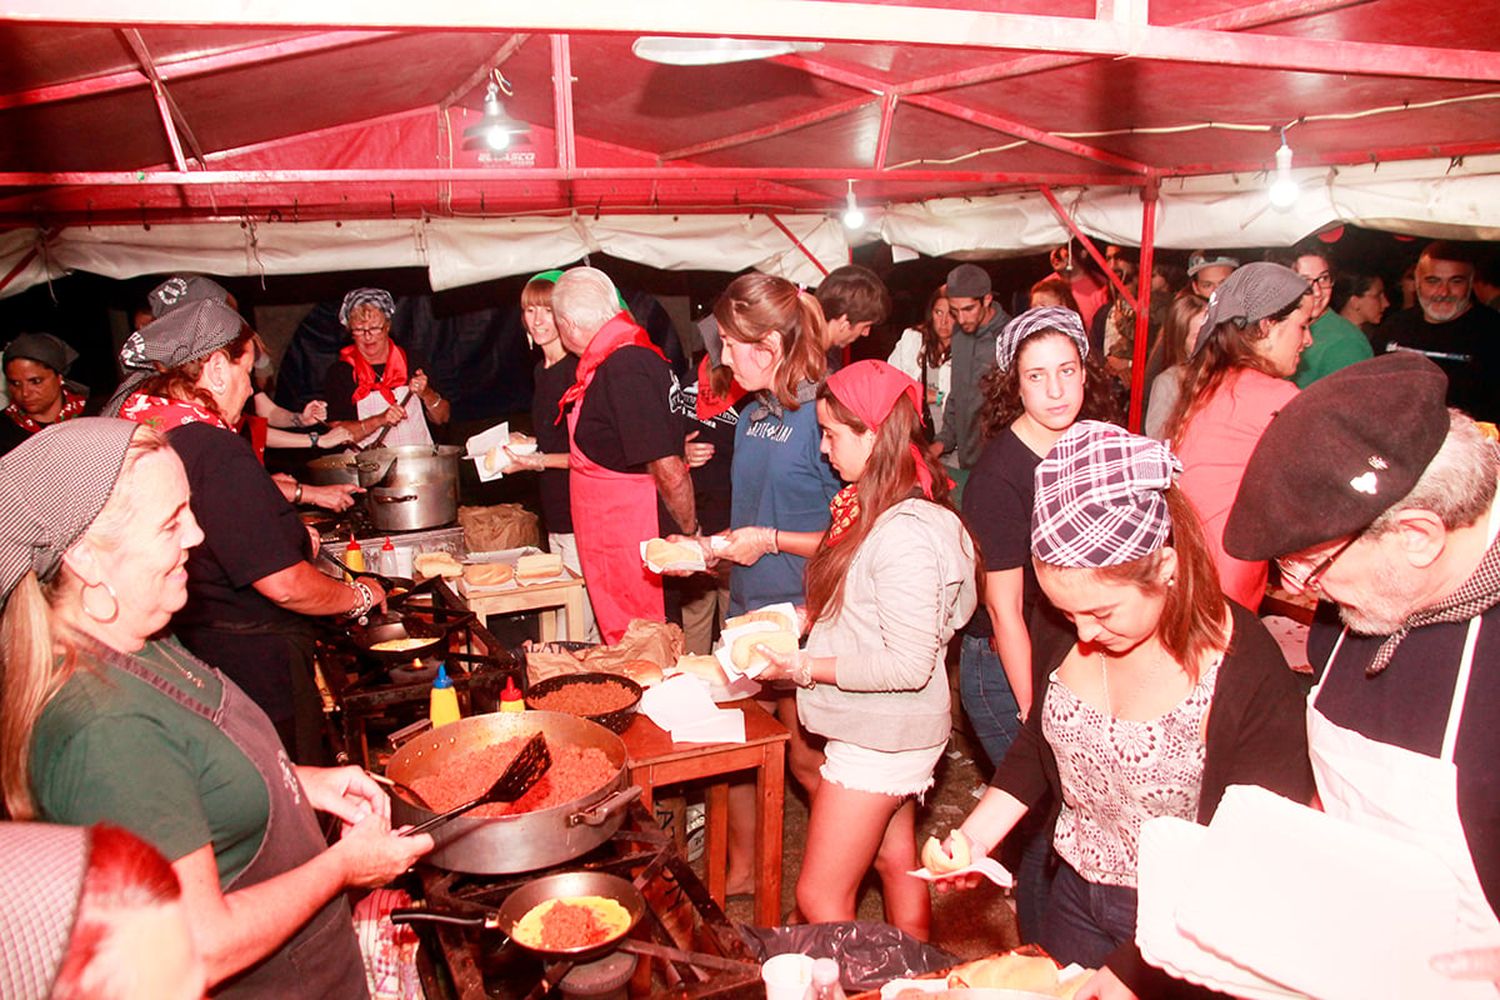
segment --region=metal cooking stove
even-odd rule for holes
[[[424,901],[433,908],[477,916],[498,908],[511,891],[540,876],[568,870],[602,870],[633,880],[647,901],[647,912],[614,954],[579,967],[567,962],[545,964],[529,952],[502,941],[498,933],[441,925],[417,924],[423,944],[419,954],[419,970],[427,1000],[533,1000],[540,997],[597,995],[603,977],[623,975],[631,956],[637,962],[626,983],[608,996],[700,998],[747,1000],[763,996],[759,964],[667,834],[656,825],[639,804],[633,806],[624,828],[595,851],[555,868],[518,875],[484,876],[458,874],[418,866]]]

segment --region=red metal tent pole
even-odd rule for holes
[[[1138,308],[1137,298],[1128,290],[1109,266],[1107,261],[1089,237],[1079,229],[1052,193],[1049,185],[1039,185],[1039,190],[1068,230],[1078,239],[1088,253],[1096,262],[1109,282],[1124,299],[1134,308]]]
[[[1154,182],[1141,189],[1141,196],[1143,204],[1142,230],[1138,276],[1139,297],[1135,317],[1135,334],[1131,372],[1131,384],[1128,427],[1134,433],[1141,433],[1149,331],[1151,290],[1154,264],[1154,244],[1158,187]]]
[[[827,275],[829,271],[796,235],[773,213],[766,213],[768,219],[782,231],[792,242],[818,269],[823,275]]]
[[[553,77],[554,109],[554,124],[558,166],[564,173],[564,177],[570,177],[577,165],[572,92],[571,57],[569,37],[564,34],[553,34],[551,38],[551,62]]]

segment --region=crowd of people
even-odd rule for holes
[[[1460,246],[1427,245],[1413,268],[1413,305],[1389,314],[1381,278],[1335,271],[1319,246],[1245,264],[1222,253],[1195,252],[1183,273],[1140,274],[1130,251],[1111,247],[1104,276],[1063,247],[1019,314],[1008,315],[985,267],[953,266],[887,360],[849,361],[850,347],[889,318],[893,299],[875,272],[849,264],[811,291],[759,272],[736,277],[716,300],[690,380],[684,385],[603,271],[585,266],[535,275],[518,303],[537,359],[531,426],[504,472],[537,474],[548,545],[586,581],[590,632],[613,643],[635,619],[680,620],[693,652],[706,652],[725,618],[787,601],[805,623],[797,651],[766,648],[759,697],[790,730],[789,768],[812,804],[793,921],[853,920],[863,879],[876,873],[889,923],[921,940],[931,936],[931,888],[918,878],[917,809],[951,740],[951,662],[964,714],[993,773],[990,789],[940,846],[949,861],[998,852],[1016,869],[1019,931],[1058,960],[1101,969],[1077,996],[1108,999],[1206,993],[1150,966],[1135,943],[1141,827],[1160,816],[1208,824],[1230,786],[1253,784],[1435,854],[1460,917],[1454,954],[1429,957],[1444,974],[1500,981],[1500,780],[1495,777],[1500,641],[1483,628],[1500,604],[1496,444],[1480,422],[1492,418],[1500,315],[1474,299],[1474,265]],[[323,398],[292,414],[256,391],[265,347],[221,285],[187,274],[163,281],[119,357],[126,379],[100,408],[66,378],[73,350],[51,334],[22,335],[3,354],[10,399],[0,460],[0,788],[11,821],[0,842],[62,843],[63,885],[88,885],[101,844],[154,857],[151,927],[192,995],[364,996],[346,894],[393,879],[433,846],[392,827],[386,795],[360,768],[323,768],[310,624],[315,617],[360,618],[385,598],[377,580],[323,575],[297,505],[347,508],[354,492],[267,474],[264,448],[431,442],[452,414],[422,358],[402,344],[389,291],[356,288],[338,311],[351,340],[328,370]],[[1314,682],[1293,671],[1256,613],[1270,583],[1336,605],[1343,627],[1314,625],[1309,647]],[[73,953],[92,896],[85,890],[40,955],[4,956],[47,982],[86,981],[100,955]],[[752,786],[730,789],[729,892],[748,888],[753,870]],[[662,576],[642,564],[640,543],[660,535],[701,549],[706,571]],[[1131,384],[1143,384],[1147,437],[1123,428]],[[1307,907],[1339,885],[1286,887]],[[1133,295],[1151,286],[1151,313],[1138,325]],[[974,883],[963,872],[938,874],[942,892]],[[330,847],[317,813],[343,826]]]

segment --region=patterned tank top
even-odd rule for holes
[[[1043,732],[1057,760],[1063,798],[1053,840],[1059,855],[1089,882],[1135,888],[1137,883],[1138,841],[1141,826],[1146,819],[1162,816],[1196,820],[1205,755],[1202,724],[1209,709],[1220,659],[1216,659],[1201,675],[1195,688],[1169,712],[1149,721],[1118,720],[1079,698],[1052,672],[1044,705]]]

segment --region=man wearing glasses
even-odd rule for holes
[[[1318,681],[1308,701],[1309,748],[1322,806],[1330,814],[1421,848],[1439,860],[1458,915],[1453,954],[1432,956],[1432,967],[1451,977],[1500,981],[1500,701],[1500,505],[1496,504],[1497,446],[1464,413],[1446,408],[1447,379],[1434,363],[1414,352],[1396,352],[1343,368],[1298,395],[1273,419],[1251,457],[1225,531],[1225,549],[1240,559],[1277,559],[1285,585],[1336,603],[1344,628],[1314,626],[1308,650]],[[1403,879],[1401,870],[1369,874],[1387,881]]]
[[[1334,276],[1329,258],[1318,242],[1314,241],[1280,255],[1273,262],[1284,264],[1309,282],[1311,290],[1311,346],[1302,351],[1293,380],[1302,389],[1333,372],[1373,356],[1369,340],[1358,327],[1330,308]]]

